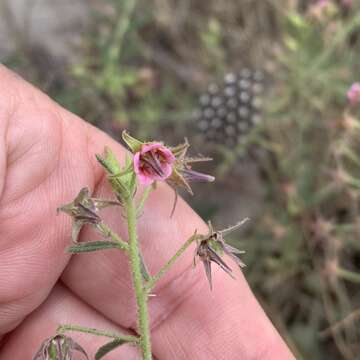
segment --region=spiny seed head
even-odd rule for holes
[[[257,125],[261,120],[262,96],[264,89],[264,73],[260,70],[252,70],[245,68],[238,73],[229,73],[225,75],[222,85],[214,84],[210,84],[206,92],[201,95],[199,99],[199,108],[195,113],[198,129],[204,137],[206,141],[232,147],[241,142],[243,138],[247,136],[253,127]]]
[[[84,355],[84,358],[88,359],[87,355],[83,348],[71,338],[64,335],[59,334],[45,340],[42,344],[40,348],[33,358],[33,360],[72,360],[74,351],[77,351]]]
[[[194,258],[194,264],[196,264],[196,259],[199,258],[204,265],[205,273],[209,283],[210,288],[212,291],[212,277],[211,266],[212,262],[216,264],[229,275],[233,278],[232,270],[224,261],[220,256],[224,253],[231,257],[239,267],[244,267],[245,265],[238,256],[239,255],[245,253],[231,246],[224,241],[224,236],[236,230],[249,220],[247,217],[235,225],[220,231],[215,231],[210,221],[208,222],[209,230],[208,234],[201,236],[197,238],[197,245]]]
[[[81,229],[84,225],[88,224],[93,226],[101,231],[101,227],[99,227],[102,221],[101,217],[97,213],[99,210],[109,206],[117,206],[122,204],[117,201],[110,200],[106,200],[94,198],[90,196],[90,190],[86,187],[81,189],[79,193],[74,200],[70,203],[61,206],[56,210],[59,212],[63,212],[70,216],[73,220],[72,237],[73,242],[76,243],[78,239]]]

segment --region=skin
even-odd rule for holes
[[[88,186],[96,197],[112,198],[111,193],[102,170],[95,160],[94,153],[102,153],[105,145],[110,146],[121,160],[124,155],[123,147],[103,133],[62,108],[45,95],[15,74],[0,65],[0,340],[0,356],[2,360],[31,359],[43,340],[53,335],[58,323],[69,323],[132,334],[136,328],[136,311],[126,257],[115,250],[71,256],[64,251],[71,241],[71,219],[63,214],[57,216],[56,209],[59,205],[72,201],[82,187]],[[230,259],[225,259],[234,269],[236,281],[213,265],[213,289],[211,293],[202,266],[191,267],[194,248],[190,248],[158,285],[149,301],[154,359],[160,360],[181,359],[216,360],[251,359],[288,360],[294,358],[260,307],[243,276]],[[138,226],[141,246],[151,274],[157,270],[197,228],[202,234],[207,232],[206,225],[185,202],[179,200],[174,216],[169,218],[174,194],[166,185],[161,185],[150,197]],[[117,207],[102,211],[106,222],[126,240],[125,224]],[[109,340],[72,332],[72,337],[80,343],[92,358],[98,347]],[[140,359],[137,348],[126,345],[105,357],[109,359]],[[94,240],[96,233],[85,227],[81,233],[81,240]]]

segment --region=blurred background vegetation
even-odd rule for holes
[[[37,85],[65,107],[119,139],[122,128],[127,128],[135,135],[144,139],[165,139],[170,145],[179,142],[186,136],[193,145],[194,153],[211,153],[216,161],[206,169],[217,174],[217,185],[199,187],[197,195],[189,200],[205,219],[212,217],[218,226],[226,226],[248,215],[252,219],[241,234],[232,239],[233,244],[247,251],[243,259],[247,264],[245,275],[256,295],[298,359],[358,359],[360,352],[360,208],[360,106],[350,106],[345,94],[352,83],[360,80],[360,5],[358,1],[244,0],[112,0],[100,1],[87,1],[85,24],[67,30],[80,38],[72,48],[60,56],[40,39],[34,41],[17,17],[15,2],[3,2],[0,9],[15,36],[13,49],[2,55],[3,62]],[[237,118],[239,134],[222,118],[205,122],[206,112],[201,104],[208,101],[215,83],[221,88],[239,74],[241,80],[249,76],[257,77],[264,89],[255,101],[263,103],[261,118],[254,118],[254,108],[249,106],[244,120]],[[71,15],[73,8],[69,5],[61,16]],[[236,139],[228,141],[235,131]],[[246,119],[247,126],[238,125]]]

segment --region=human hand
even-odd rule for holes
[[[125,256],[115,250],[72,256],[65,251],[71,240],[71,223],[68,217],[56,215],[56,207],[72,200],[82,187],[87,186],[98,197],[109,198],[112,194],[102,170],[93,154],[102,152],[106,144],[122,159],[125,151],[120,145],[103,133],[62,108],[16,75],[0,66],[0,345],[1,360],[31,359],[44,339],[53,335],[59,324],[69,323],[132,334],[135,328],[136,311],[131,282]],[[242,359],[289,360],[293,357],[260,307],[239,270],[235,272],[236,282],[214,266],[213,279],[214,290],[210,292],[202,267],[191,268],[193,251],[189,250],[159,283],[154,292],[158,296],[150,298],[149,307],[152,324],[152,345],[155,359],[235,360]],[[168,217],[172,206],[172,192],[165,184],[151,194],[139,223],[140,243],[151,273],[156,272],[195,230],[207,233],[207,227],[201,220],[183,201],[179,201],[173,218]],[[71,332],[72,336],[91,356],[107,339]],[[137,348],[125,345],[108,355],[106,359],[140,359]],[[113,210],[106,211],[106,219],[116,231],[125,237],[126,230],[120,217]],[[81,232],[81,239],[93,241],[93,233],[87,228]]]

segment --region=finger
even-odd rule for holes
[[[73,127],[71,123],[64,123],[58,106],[45,96],[14,74],[0,66],[0,149],[6,148],[6,172],[2,171],[4,160],[0,160],[0,184],[4,184],[0,199],[0,335],[12,330],[28,314],[44,300],[67,264],[70,256],[63,251],[68,244],[69,224],[68,219],[56,216],[56,206],[70,198],[84,185],[93,186],[94,176],[92,165],[88,160],[86,136],[87,127],[83,122],[73,121],[79,125]],[[63,132],[71,133],[68,143]],[[1,151],[0,159],[4,158]]]
[[[0,351],[0,357],[2,360],[25,359],[32,359],[42,343],[47,338],[54,335],[59,324],[81,324],[87,327],[101,329],[125,335],[129,334],[126,330],[114,324],[90,307],[82,302],[61,285],[56,285],[48,299],[15,330],[7,337],[6,343]],[[93,359],[97,350],[103,345],[111,341],[111,338],[94,336],[90,334],[85,334],[77,332],[68,332],[67,335],[69,336],[84,348],[90,359]],[[138,360],[140,356],[137,348],[129,345],[123,345],[107,355],[106,359],[113,360],[117,359]],[[84,359],[80,356],[75,358]]]
[[[222,270],[214,268],[213,275],[213,291],[210,290],[206,281],[199,281],[178,300],[172,295],[176,304],[175,308],[156,325],[152,332],[153,351],[159,359],[172,359],[183,360],[187,359],[208,360],[246,359],[279,360],[289,360],[294,358],[266,316],[249,289],[240,271],[235,271],[236,281],[224,274]],[[163,302],[167,300],[159,300]]]

